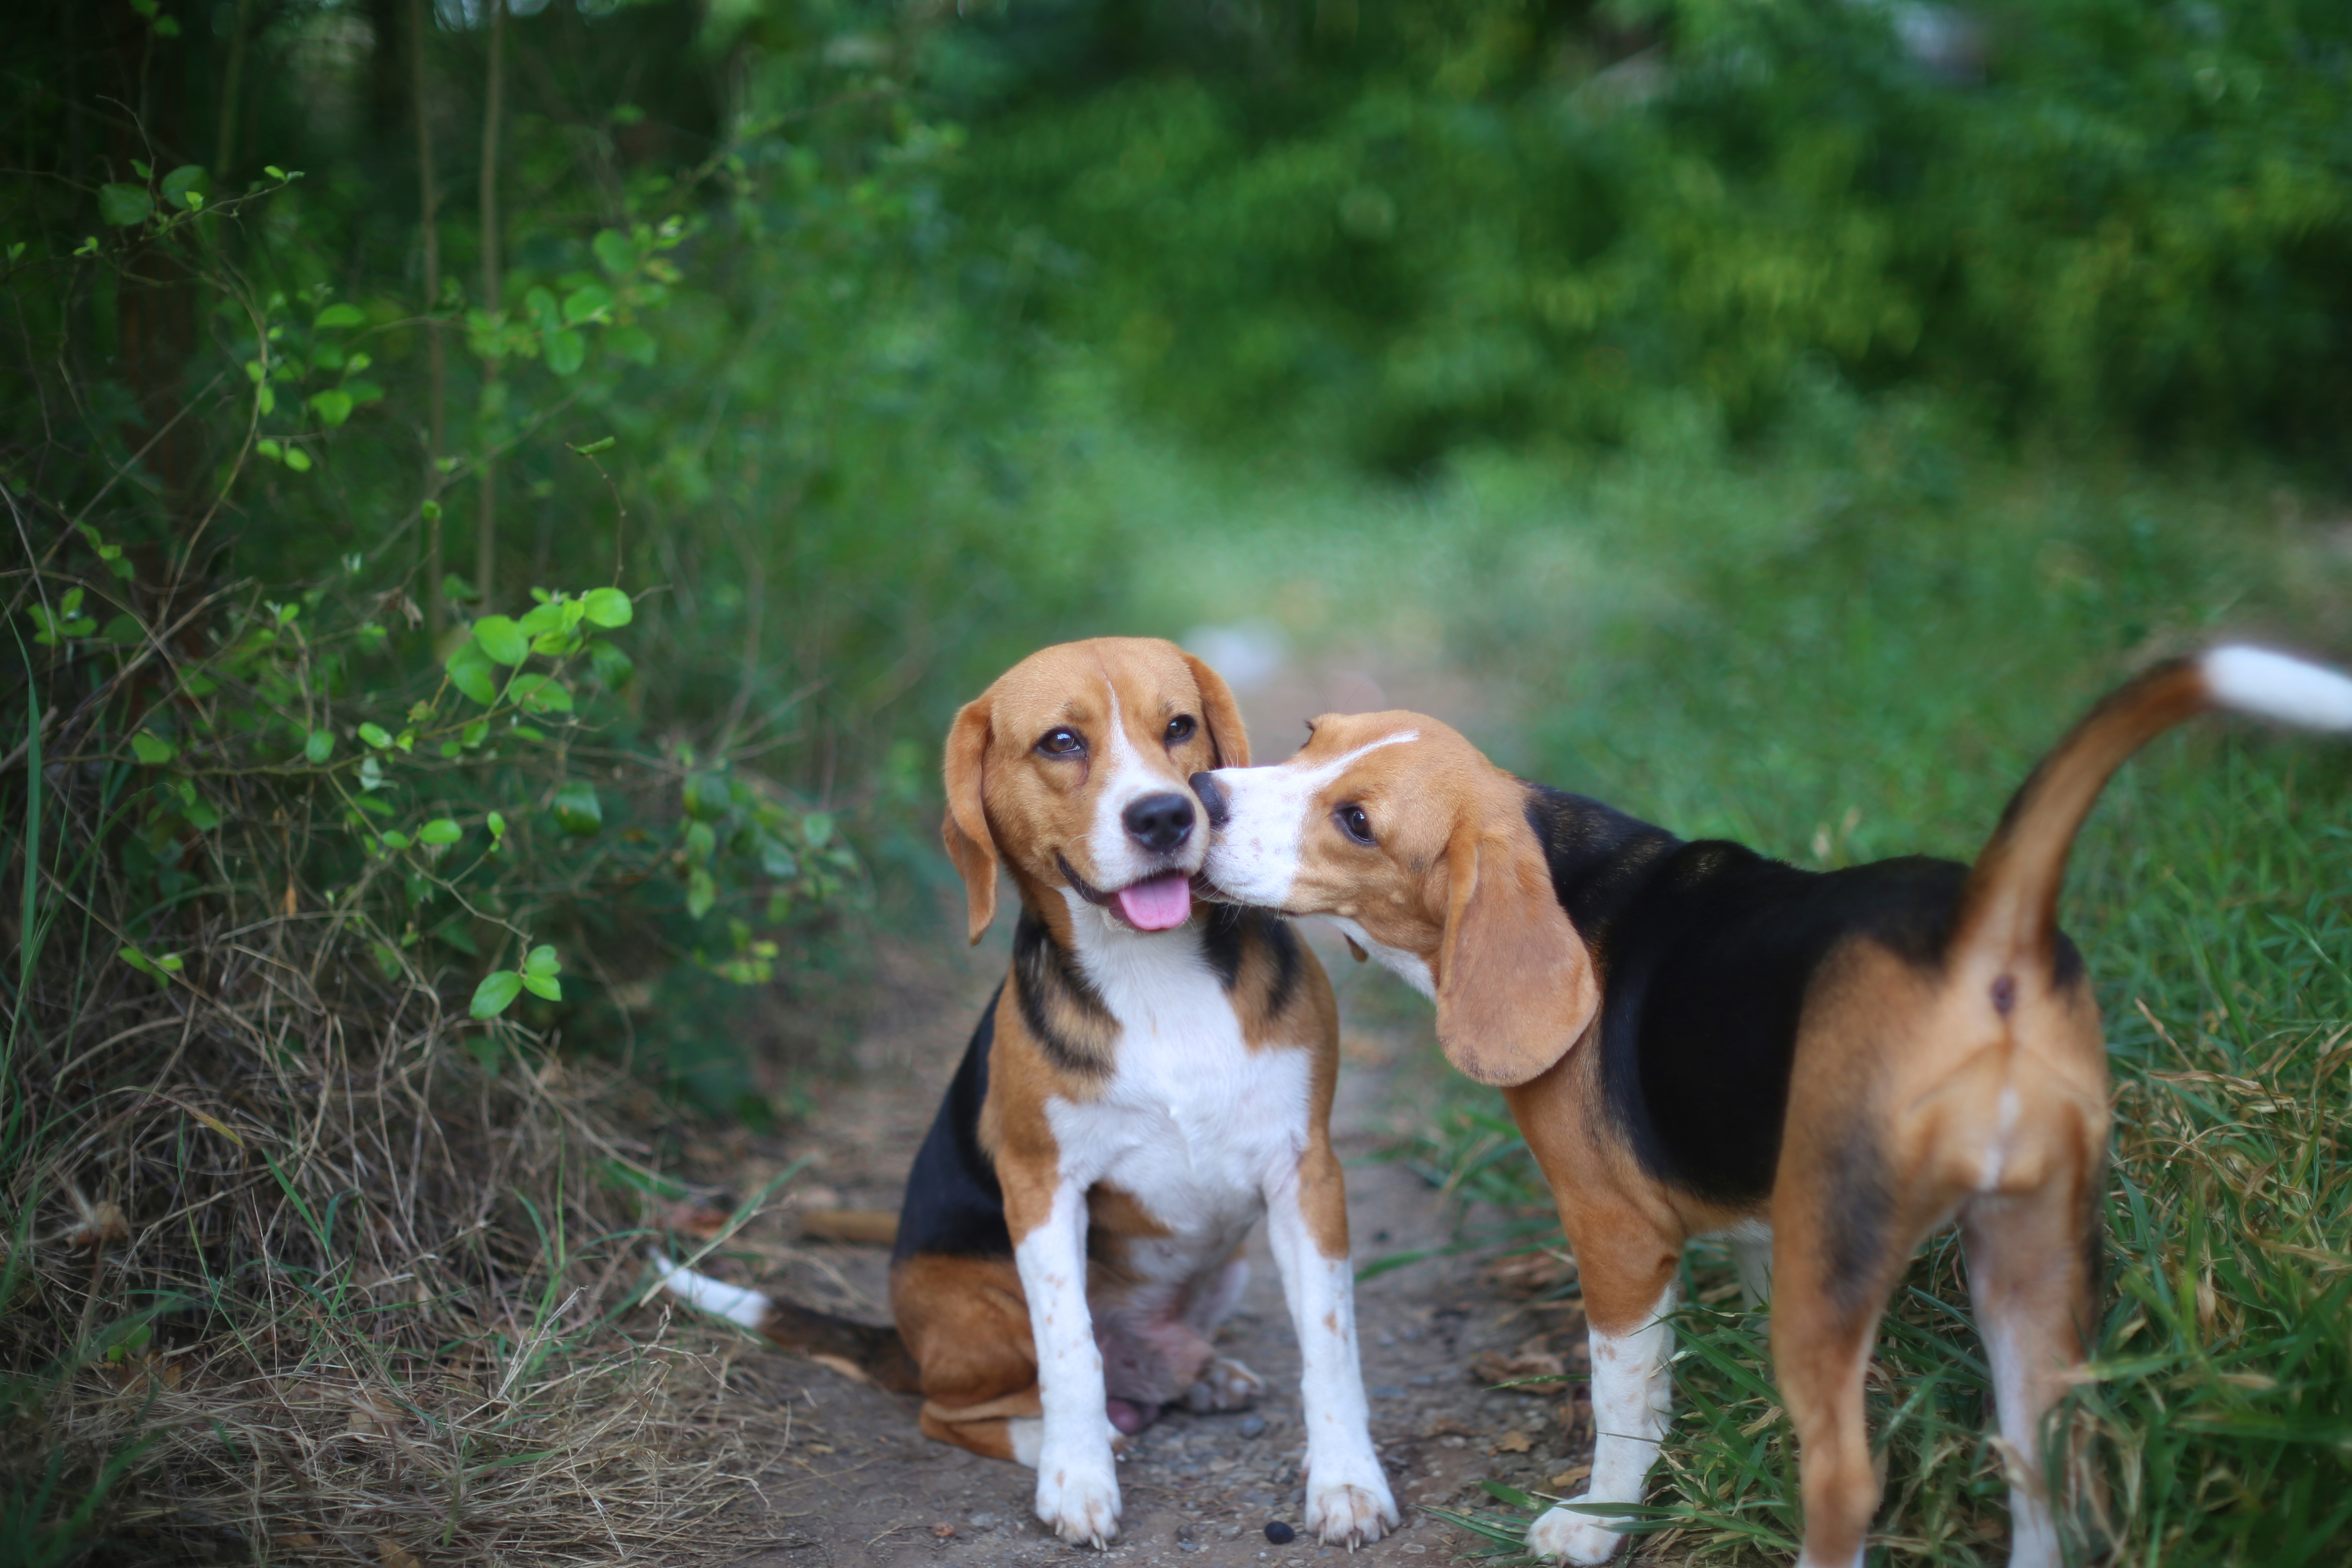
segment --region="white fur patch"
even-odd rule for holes
[[[1434,978],[1427,960],[1420,955],[1380,943],[1370,936],[1357,921],[1344,917],[1327,915],[1326,920],[1373,959],[1403,980],[1428,999],[1435,1000]]]
[[[1098,886],[1114,890],[1170,868],[1159,854],[1143,849],[1128,832],[1123,815],[1132,803],[1146,796],[1172,793],[1192,800],[1188,783],[1164,759],[1157,769],[1133,743],[1126,731],[1115,686],[1109,691],[1109,716],[1103,754],[1095,764],[1107,770],[1097,798],[1094,819],[1087,837]],[[1207,834],[1197,829],[1175,855],[1176,868],[1190,872],[1199,869]]]
[[[756,1331],[773,1310],[771,1300],[759,1291],[734,1286],[678,1266],[656,1250],[648,1255],[657,1272],[661,1287],[696,1309]]]
[[[2215,703],[2235,710],[2307,728],[2335,731],[2352,730],[2352,679],[2324,667],[2272,651],[2243,646],[2227,646],[2210,650],[2200,661],[2200,669]]]
[[[1261,1214],[1267,1184],[1278,1171],[1292,1169],[1307,1140],[1312,1058],[1304,1049],[1249,1049],[1232,1003],[1202,952],[1195,928],[1150,934],[1119,925],[1072,895],[1068,899],[1077,964],[1122,1027],[1112,1074],[1097,1093],[1083,1101],[1050,1100],[1045,1109],[1061,1154],[1064,1178],[1083,1187],[1107,1182],[1133,1194],[1174,1235],[1130,1248],[1131,1260],[1152,1273],[1185,1278],[1232,1251]],[[1183,1256],[1156,1257],[1171,1247]]]
[[[1643,1323],[1624,1335],[1591,1331],[1591,1387],[1596,1442],[1593,1467],[1586,1494],[1576,1501],[1587,1504],[1639,1503],[1647,1474],[1655,1460],[1671,1409],[1670,1352],[1673,1333],[1668,1318],[1675,1304],[1675,1289],[1670,1285]],[[1622,1534],[1591,1518],[1557,1507],[1537,1519],[1526,1537],[1530,1553],[1553,1560],[1589,1565],[1605,1561],[1622,1544]]]
[[[1307,767],[1297,761],[1260,767],[1219,769],[1213,774],[1229,804],[1225,821],[1219,826],[1203,867],[1213,882],[1237,900],[1276,909],[1286,908],[1299,868],[1301,843],[1317,794],[1364,754],[1382,747],[1418,741],[1418,731],[1402,731],[1356,748],[1329,762]]]
[[[1084,1295],[1085,1191],[1100,1183],[1129,1192],[1170,1234],[1129,1239],[1124,1263],[1137,1279],[1119,1310],[1139,1318],[1185,1311],[1190,1292],[1204,1334],[1239,1290],[1243,1273],[1226,1262],[1271,1202],[1270,1236],[1301,1340],[1311,1470],[1308,1522],[1336,1540],[1373,1540],[1397,1517],[1370,1438],[1353,1329],[1349,1265],[1320,1258],[1307,1240],[1297,1205],[1297,1164],[1311,1129],[1313,1054],[1302,1048],[1250,1048],[1230,997],[1202,952],[1197,927],[1150,934],[1125,927],[1068,893],[1076,962],[1121,1026],[1112,1072],[1086,1100],[1048,1099],[1044,1109],[1059,1152],[1061,1186],[1052,1220],[1026,1237],[1016,1250],[1036,1342],[1045,1419],[1035,1439],[1039,1514],[1067,1540],[1087,1541],[1116,1524],[1119,1506],[1108,1441],[1097,1436],[1106,1383],[1090,1303]]]

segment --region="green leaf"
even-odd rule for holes
[[[170,975],[135,947],[126,946],[119,950],[119,957],[135,970],[151,977],[160,988],[169,988]]]
[[[478,703],[487,706],[497,700],[499,683],[496,669],[484,653],[476,638],[469,638],[451,653],[445,666],[449,679],[463,694]]]
[[[194,210],[201,206],[210,189],[209,176],[202,165],[187,164],[172,169],[162,180],[160,189],[165,200],[186,210]]]
[[[635,675],[635,664],[623,650],[608,641],[599,641],[592,645],[590,651],[591,668],[593,679],[607,690],[618,690]]]
[[[474,624],[474,640],[488,658],[498,664],[510,667],[520,665],[528,656],[529,647],[526,633],[509,616],[493,615],[482,617]]]
[[[562,990],[560,981],[551,976],[527,973],[522,978],[523,986],[536,995],[551,1001],[562,1000]]]
[[[462,830],[453,818],[445,817],[428,821],[419,828],[416,836],[419,842],[427,845],[443,846],[457,842],[462,835]]]
[[[607,347],[614,354],[642,366],[651,366],[656,358],[656,340],[643,329],[633,325],[611,327],[606,331],[604,341]]]
[[[731,792],[725,777],[715,773],[689,774],[682,785],[682,805],[690,816],[708,818],[722,815],[731,805]]]
[[[170,742],[143,731],[131,735],[131,746],[135,756],[141,763],[151,766],[158,766],[169,763],[176,754],[176,748]]]
[[[617,588],[601,587],[587,591],[582,600],[585,618],[594,625],[610,629],[629,625],[634,617],[633,603],[627,595]]]
[[[572,447],[575,454],[584,457],[594,457],[616,447],[616,437],[607,436],[595,441]]]
[[[331,427],[342,426],[352,411],[353,401],[349,393],[339,389],[329,389],[313,395],[309,401],[324,424]]]
[[[493,1018],[505,1011],[521,991],[523,977],[515,971],[500,970],[487,975],[478,985],[469,1004],[469,1015],[476,1019]]]
[[[561,972],[562,966],[557,950],[551,945],[543,944],[530,949],[522,966],[523,972],[528,975],[551,976]]]
[[[689,875],[687,905],[690,916],[698,920],[709,912],[716,900],[716,884],[711,873],[704,868],[697,868]]]
[[[488,814],[486,824],[494,840],[502,840],[506,831],[506,822],[501,813],[494,810]]]
[[[357,729],[358,737],[373,749],[382,750],[392,745],[392,736],[382,727],[373,722],[363,722]]]
[[[628,237],[616,230],[605,229],[598,232],[592,243],[592,247],[600,265],[608,276],[616,280],[626,278],[635,268],[637,259],[636,248]]]
[[[566,323],[576,323],[594,319],[611,309],[613,299],[610,291],[601,285],[591,283],[575,289],[563,300],[562,315]]]
[[[331,758],[334,749],[335,739],[331,731],[324,727],[310,731],[305,742],[304,751],[307,760],[315,764],[323,764]]]
[[[546,331],[544,335],[544,352],[549,367],[560,375],[569,375],[577,372],[584,362],[586,343],[581,333],[568,327],[560,327]]]
[[[411,847],[412,841],[407,835],[397,830],[388,829],[383,835],[382,841],[383,847],[394,851],[404,850]]]
[[[518,680],[512,689],[516,699],[526,711],[536,713],[572,711],[573,701],[570,692],[562,683],[549,676],[532,676]]]
[[[287,467],[296,472],[307,472],[312,468],[313,462],[308,452],[299,447],[289,445],[285,450],[284,460]]]
[[[563,784],[554,796],[551,809],[559,826],[568,834],[577,837],[590,837],[600,831],[604,821],[600,799],[593,784],[585,781],[575,780]]]
[[[362,379],[353,379],[344,382],[342,389],[352,399],[354,405],[362,405],[383,399],[385,391],[380,384]],[[354,368],[368,356],[354,355]]]
[[[562,629],[563,620],[562,605],[551,600],[539,605],[523,616],[517,624],[520,631],[526,637],[535,637]]]
[[[143,626],[137,617],[126,612],[110,617],[105,626],[102,635],[103,640],[117,646],[135,645],[143,639],[145,633]]]
[[[1482,1479],[1477,1483],[1495,1499],[1514,1507],[1534,1510],[1538,1506],[1534,1499],[1525,1492],[1491,1479]]]
[[[365,314],[358,308],[348,303],[335,303],[328,306],[318,314],[313,322],[314,328],[322,329],[353,327],[365,325]]]
[[[553,294],[545,288],[535,286],[527,291],[524,301],[525,309],[530,318],[540,323],[543,331],[551,331],[561,327],[561,315],[557,301]]]
[[[102,221],[117,226],[131,226],[145,222],[153,213],[152,200],[143,186],[120,183],[102,185],[99,193],[99,202]]]

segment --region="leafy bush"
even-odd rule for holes
[[[980,131],[957,185],[959,204],[1039,247],[1041,294],[1056,323],[1112,353],[1133,402],[1248,445],[1337,442],[1373,466],[1415,472],[1465,443],[1625,439],[1645,402],[1696,395],[1730,429],[1754,433],[1785,410],[1791,384],[1819,365],[1862,387],[1936,386],[2010,435],[2062,431],[2325,448],[2352,406],[2352,184],[2341,121],[2352,26],[2336,5],[2147,6],[2097,1],[1938,8],[1704,0],[1592,7],[1467,0],[1447,5],[1264,7],[1202,24],[1189,12],[1099,5],[1021,9],[946,40],[937,79]]]

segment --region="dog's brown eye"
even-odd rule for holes
[[[1035,748],[1039,752],[1051,756],[1065,757],[1078,754],[1083,751],[1083,742],[1075,731],[1066,727],[1059,727],[1049,731],[1038,742]]]
[[[1165,737],[1168,744],[1180,743],[1191,738],[1196,728],[1196,721],[1191,715],[1181,714],[1171,720],[1168,725]]]
[[[1344,833],[1358,843],[1370,847],[1376,844],[1368,816],[1360,805],[1350,804],[1339,808],[1335,814],[1335,819]]]

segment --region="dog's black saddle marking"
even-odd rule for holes
[[[1603,983],[1601,1081],[1609,1112],[1649,1173],[1717,1203],[1750,1203],[1769,1192],[1775,1173],[1797,1032],[1807,990],[1826,956],[1849,939],[1866,936],[1913,963],[1938,966],[1968,868],[1952,861],[1913,856],[1823,873],[1800,869],[1726,840],[1686,842],[1596,801],[1531,785],[1528,816],[1546,851],[1557,896],[1592,952]],[[2080,962],[2062,938],[2055,978],[2064,984]]]
[[[908,1180],[894,1249],[894,1261],[919,1253],[956,1256],[1009,1256],[1013,1251],[998,1175],[979,1138],[981,1110],[985,1099],[1000,986],[982,1016],[936,1118],[917,1155]]]

